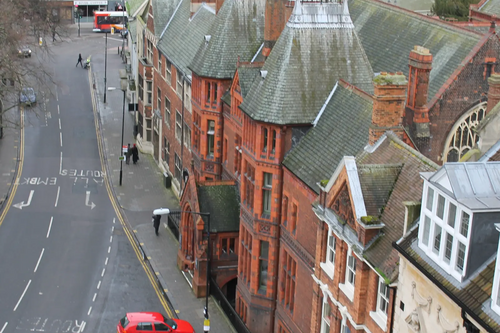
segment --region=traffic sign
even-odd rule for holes
[[[119,156],[119,160],[121,161],[125,160],[124,156]]]

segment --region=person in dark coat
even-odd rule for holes
[[[78,61],[75,67],[79,66],[77,65],[80,64],[83,69],[83,64],[82,60],[83,60],[81,53],[80,52],[78,59]]]
[[[139,159],[139,155],[137,146],[136,145],[135,143],[131,149],[132,159],[134,164],[136,164]]]
[[[153,225],[155,229],[155,233],[158,237],[158,233],[160,224],[161,215],[153,215]]]

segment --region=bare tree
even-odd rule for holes
[[[47,41],[52,41],[54,34],[62,35],[67,29],[60,18],[56,2],[40,0],[0,0],[0,50],[0,98],[3,102],[2,115],[10,110],[19,106],[19,94],[23,87],[32,87],[39,90],[43,87],[48,87],[53,80],[52,75],[46,67],[47,61],[51,55],[51,44]],[[4,118],[0,126],[7,127],[11,125],[17,126],[17,122]],[[25,59],[27,57],[32,59]]]

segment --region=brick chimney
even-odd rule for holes
[[[266,0],[265,15],[264,40],[264,47],[262,53],[265,57],[269,56],[270,52],[280,35],[285,26],[286,23],[289,18],[291,11],[287,9],[288,0]]]
[[[500,102],[500,73],[493,73],[488,79],[489,88],[488,93],[488,99],[486,113],[487,113]]]
[[[369,144],[374,144],[386,131],[391,130],[401,138],[403,138],[403,131],[402,122],[404,114],[407,82],[406,78],[402,72],[392,73],[383,72],[374,78],[374,97],[372,117],[372,123],[369,129]]]
[[[410,52],[409,61],[409,80],[407,105],[413,112],[413,123],[429,123],[428,114],[428,110],[423,107],[427,103],[428,95],[429,78],[432,67],[432,62],[433,58],[428,49],[420,46],[415,46],[413,50]]]

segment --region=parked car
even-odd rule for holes
[[[32,50],[31,52],[31,50],[28,46],[24,45],[19,48],[18,53],[20,57],[31,57]]]
[[[167,318],[160,313],[154,312],[136,312],[134,313],[127,313],[120,321],[117,326],[117,333],[140,333],[144,331],[155,332],[190,333],[196,333],[189,322],[183,320]]]
[[[20,93],[20,103],[24,104],[31,105],[36,103],[36,95],[33,88],[27,87],[23,87]]]

